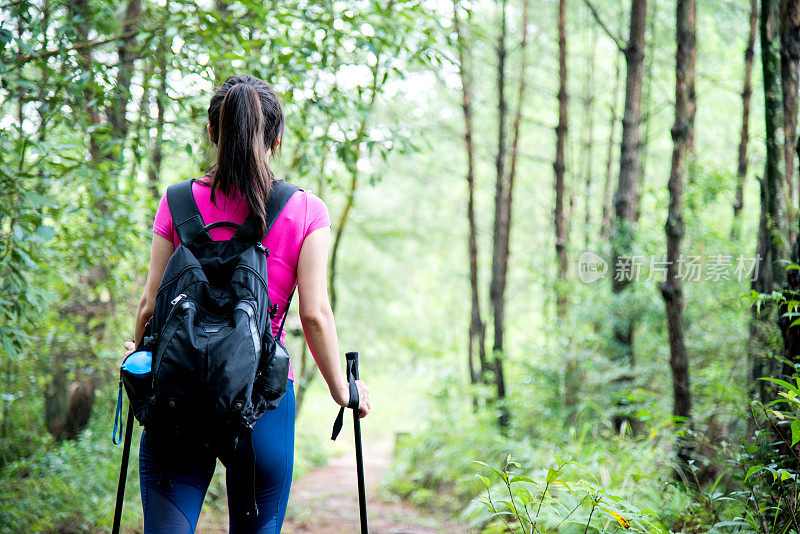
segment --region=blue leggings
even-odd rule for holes
[[[292,478],[294,445],[295,402],[293,382],[289,379],[286,393],[276,409],[267,412],[255,423],[252,438],[256,459],[256,500],[259,514],[255,521],[237,525],[235,518],[229,517],[231,533],[279,534],[284,520]],[[216,466],[216,458],[199,451],[188,454],[176,454],[171,471],[173,488],[167,492],[158,486],[161,474],[152,450],[146,446],[143,432],[140,447],[139,465],[141,493],[144,512],[145,534],[191,534],[195,530],[204,498]]]

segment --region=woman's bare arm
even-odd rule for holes
[[[327,384],[332,398],[341,406],[346,406],[349,401],[349,387],[343,374],[340,360],[338,340],[334,318],[327,291],[327,275],[328,249],[330,241],[330,227],[324,227],[314,231],[305,238],[300,252],[297,269],[299,304],[299,312],[306,340],[323,377]],[[359,392],[360,417],[364,417],[370,411],[369,391],[365,384],[359,380],[357,384]]]
[[[162,280],[166,266],[174,250],[173,242],[154,232],[152,242],[151,255],[146,284],[138,306],[135,323],[134,338],[138,342],[143,334],[145,325],[151,318],[154,310],[156,295]],[[126,355],[135,350],[134,343],[127,342],[125,345],[127,350]]]

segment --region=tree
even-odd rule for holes
[[[667,266],[666,279],[659,285],[665,302],[670,351],[670,365],[672,376],[674,405],[673,414],[678,425],[690,427],[691,407],[691,395],[689,377],[689,366],[685,339],[683,310],[685,305],[679,271],[682,239],[684,234],[683,211],[683,197],[686,174],[686,160],[693,150],[693,136],[695,109],[695,94],[696,30],[696,9],[695,0],[678,0],[676,14],[676,67],[675,120],[671,132],[674,145],[668,187],[670,200],[665,228],[667,241]],[[691,458],[690,446],[687,439],[679,442],[678,457],[685,467]]]
[[[749,20],[749,31],[745,55],[745,62],[743,88],[741,95],[742,101],[742,117],[740,139],[738,150],[737,181],[733,212],[734,219],[731,232],[732,237],[738,237],[740,220],[739,216],[744,204],[743,187],[747,172],[748,161],[747,156],[749,136],[749,125],[750,103],[752,88],[751,82],[754,52],[758,18],[758,7],[757,0],[751,0]]]
[[[458,53],[458,65],[461,82],[461,105],[464,117],[464,139],[467,156],[467,172],[466,177],[468,193],[467,208],[468,232],[468,253],[471,306],[468,346],[468,367],[470,380],[473,385],[485,380],[488,370],[485,348],[485,325],[481,316],[478,267],[477,230],[475,211],[475,154],[473,138],[472,83],[469,59],[470,55],[459,15],[459,0],[453,0],[453,22],[456,35],[456,46]],[[479,360],[479,372],[475,368],[475,353]]]
[[[525,92],[525,72],[526,58],[525,53],[528,43],[528,9],[527,0],[523,2],[521,57],[520,81],[511,152],[511,168],[507,173],[505,164],[507,155],[506,135],[507,103],[505,94],[506,84],[506,66],[507,0],[499,0],[499,7],[500,28],[497,39],[496,51],[498,60],[497,65],[498,116],[497,147],[495,162],[496,173],[494,207],[493,246],[490,288],[490,299],[493,316],[493,369],[498,401],[500,405],[498,420],[500,428],[504,429],[508,426],[509,413],[503,402],[506,396],[504,370],[505,347],[504,342],[505,314],[505,293],[508,269],[513,189],[516,171],[521,115]]]
[[[568,265],[567,248],[568,230],[564,206],[565,145],[568,126],[567,103],[568,103],[567,88],[566,43],[566,0],[559,0],[558,7],[558,62],[559,66],[558,115],[558,124],[556,128],[556,154],[553,166],[555,174],[554,188],[555,192],[554,224],[555,230],[555,248],[558,265],[558,281],[556,285],[556,300],[557,318],[564,320],[567,306],[566,283]]]
[[[609,109],[610,113],[609,120],[609,134],[608,138],[603,193],[603,200],[600,231],[600,238],[604,239],[609,237],[611,233],[612,210],[611,196],[613,176],[614,160],[613,156],[616,145],[617,126],[619,121],[618,110],[618,106],[619,94],[621,86],[621,60],[622,54],[617,54],[615,58],[614,83]],[[620,27],[623,23],[620,19]]]
[[[501,404],[505,400],[505,386],[503,364],[504,339],[505,277],[508,258],[504,253],[502,245],[506,218],[505,211],[509,207],[506,201],[508,197],[505,172],[506,146],[506,125],[507,105],[505,95],[506,53],[506,30],[507,26],[506,15],[507,0],[499,0],[500,29],[498,34],[496,47],[497,59],[498,124],[497,149],[495,160],[496,173],[495,184],[493,239],[493,247],[490,288],[490,299],[493,316],[493,368],[498,400]],[[508,411],[502,408],[499,418],[499,424],[502,429],[508,425]]]
[[[785,175],[787,186],[792,183],[796,150],[800,150],[800,145],[795,145],[796,137],[798,78],[798,60],[800,60],[800,0],[784,0],[781,5],[781,73],[783,98]],[[785,377],[791,377],[795,372],[794,363],[800,361],[800,328],[793,324],[795,310],[784,303],[779,309],[778,323],[783,336],[784,347],[783,354],[785,361],[782,372]],[[785,296],[787,301],[796,300],[800,294],[800,272],[794,268],[786,272]],[[790,231],[794,232],[793,245],[791,251],[791,262],[795,265],[800,265],[800,236],[789,220]]]
[[[783,0],[781,4],[780,23],[780,58],[781,84],[783,101],[784,177],[786,192],[787,203],[786,222],[788,229],[789,242],[793,241],[797,233],[794,225],[798,211],[794,186],[794,169],[795,145],[797,138],[798,91],[798,63],[800,63],[800,3],[796,0]]]
[[[584,248],[589,249],[592,240],[591,225],[592,221],[591,212],[594,140],[594,108],[595,104],[594,87],[595,55],[596,47],[592,46],[589,53],[587,71],[584,84],[583,102],[584,106],[583,143],[583,152],[584,196]],[[592,42],[596,41],[594,27],[591,32]]]
[[[153,197],[158,199],[160,195],[158,185],[163,157],[163,138],[165,123],[165,109],[167,101],[168,52],[171,48],[172,36],[165,31],[160,36],[156,58],[159,76],[156,97],[157,114],[155,127],[156,135],[152,143],[152,157],[148,177],[149,186]],[[169,12],[170,2],[167,0],[164,7],[165,19]],[[207,135],[206,130],[203,135]]]
[[[785,260],[789,257],[788,248],[788,235],[786,217],[785,178],[780,165],[784,155],[781,145],[781,135],[783,126],[780,72],[780,0],[763,0],[761,6],[760,28],[762,69],[764,86],[766,154],[764,178],[760,180],[761,196],[761,211],[757,246],[758,276],[752,283],[752,289],[757,292],[770,294],[782,288],[786,280]],[[764,401],[771,401],[771,390],[767,383],[758,379],[765,376],[776,377],[778,367],[773,357],[771,341],[775,324],[775,307],[768,302],[759,310],[755,309],[751,327],[749,346],[751,391],[754,398]]]

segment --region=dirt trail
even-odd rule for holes
[[[351,452],[341,457],[332,458],[327,465],[311,471],[295,482],[290,497],[291,517],[287,517],[283,530],[286,534],[347,534],[360,532],[355,454]],[[465,533],[469,531],[466,527],[455,522],[430,515],[405,502],[390,502],[381,495],[380,486],[381,479],[391,463],[391,443],[373,443],[364,451],[365,479],[370,534],[416,534]]]
[[[282,534],[358,534],[360,530],[355,455],[353,451],[343,456],[331,458],[328,464],[308,472],[293,483],[290,496],[289,510],[282,530]],[[471,531],[464,525],[422,511],[407,502],[389,500],[381,492],[381,479],[391,464],[392,445],[389,441],[371,443],[369,448],[364,451],[365,482],[369,520],[369,530],[371,534],[466,534]],[[227,532],[227,517],[216,517],[203,510],[197,530],[197,534],[217,534]]]

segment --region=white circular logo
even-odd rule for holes
[[[592,283],[603,278],[608,270],[608,265],[604,259],[598,255],[590,251],[585,251],[579,256],[578,267],[578,278],[585,283]]]

